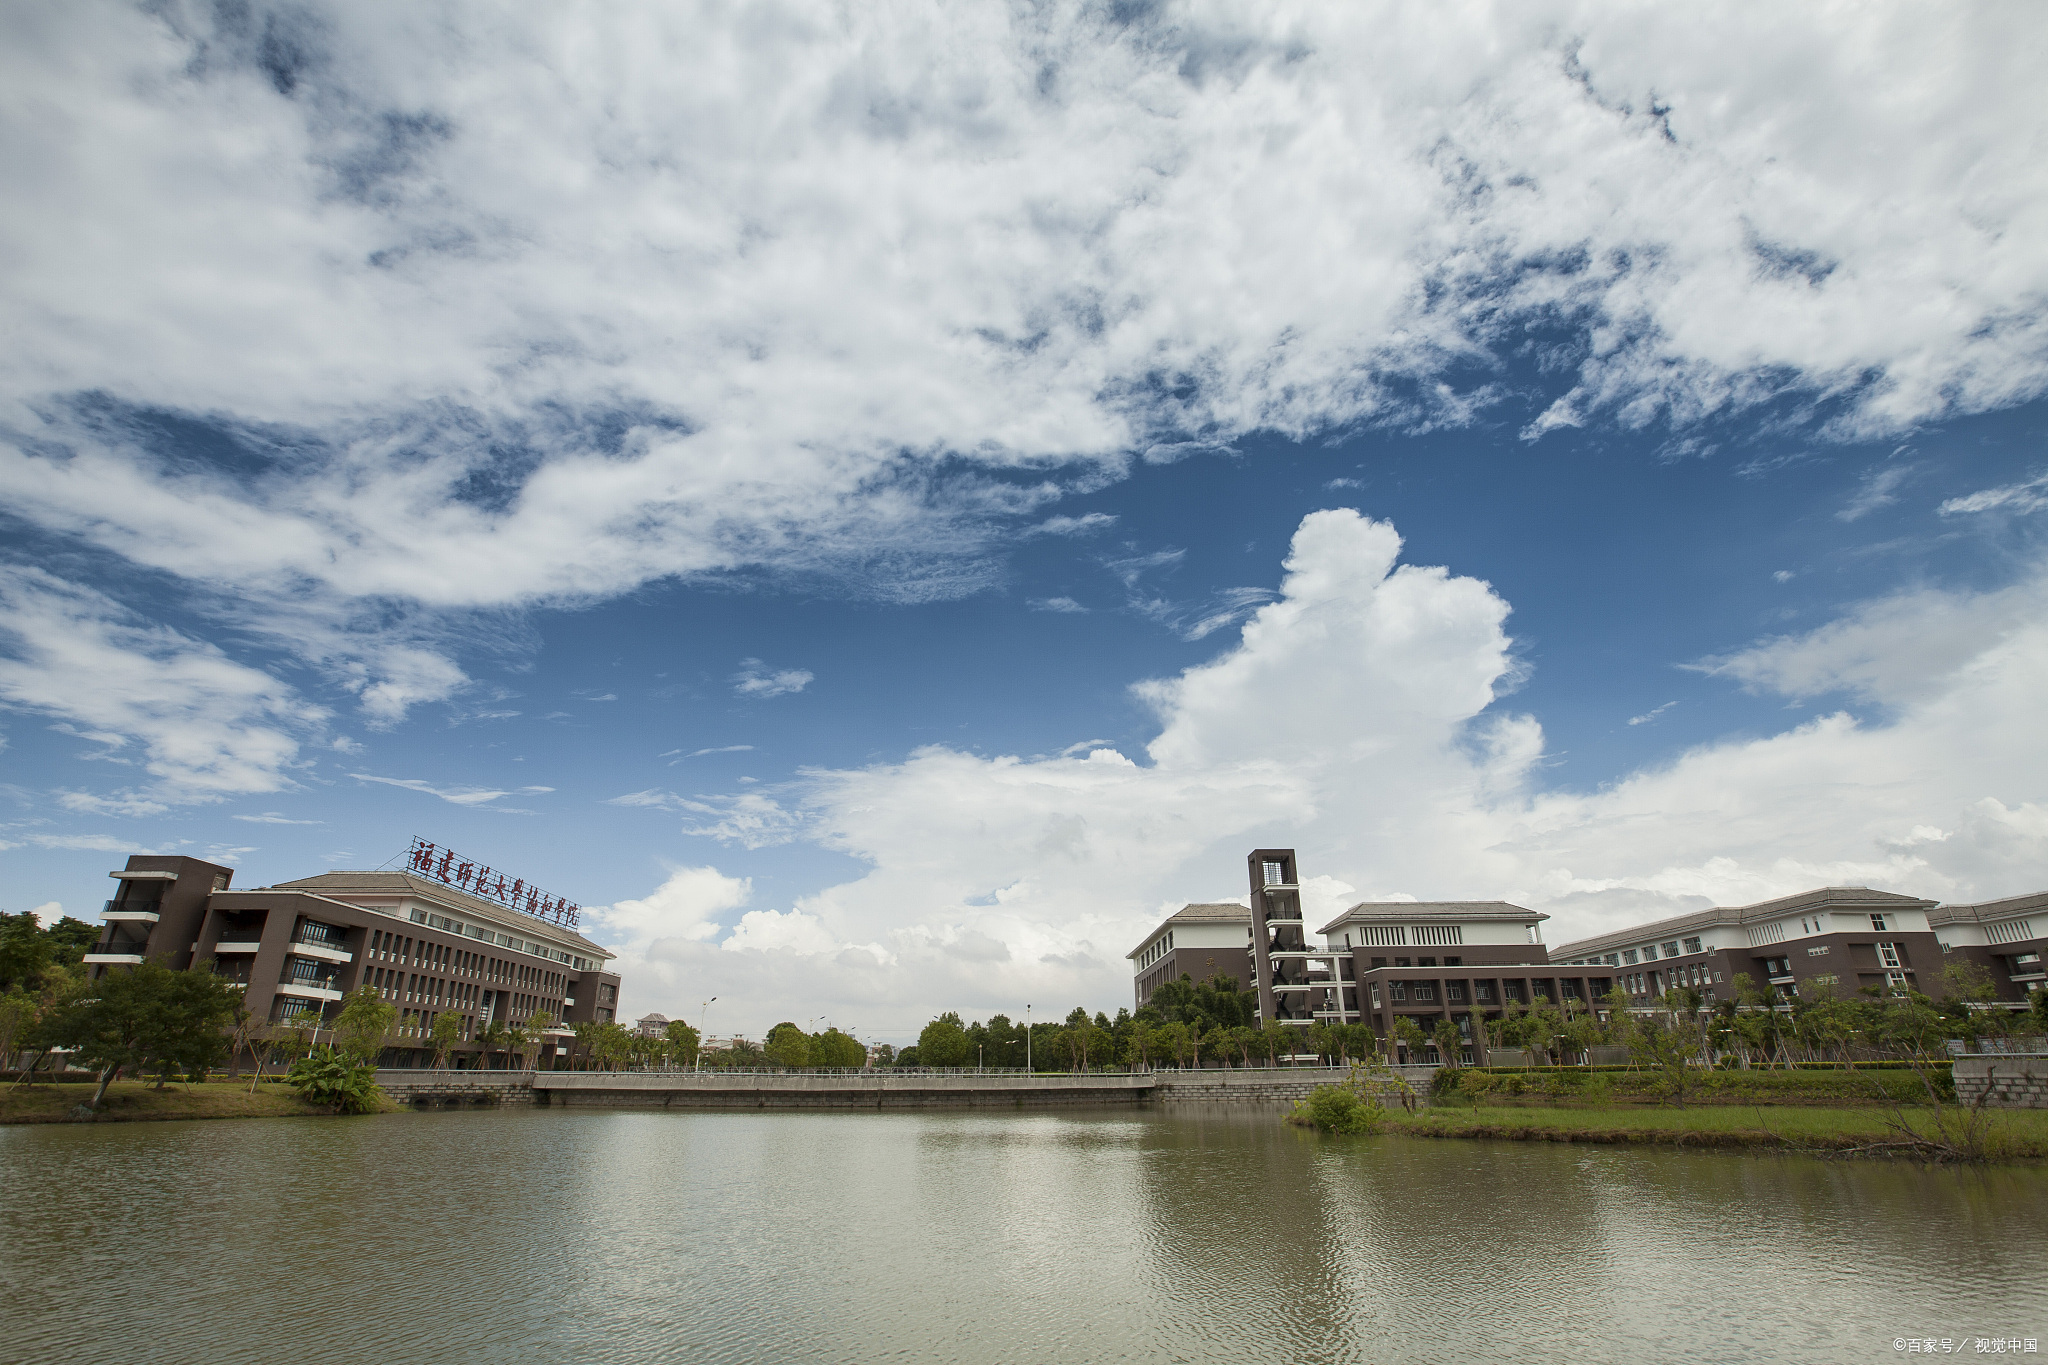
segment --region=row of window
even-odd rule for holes
[[[1172,950],[1173,931],[1169,929],[1166,934],[1152,944],[1141,954],[1138,965],[1140,971],[1157,962],[1168,952]]]

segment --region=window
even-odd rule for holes
[[[1381,947],[1406,946],[1407,941],[1405,927],[1397,925],[1360,926],[1359,933],[1359,946],[1377,946]]]
[[[1639,956],[1635,948],[1621,951],[1621,965],[1636,965],[1639,960]]]
[[[1412,928],[1413,941],[1416,945],[1453,946],[1462,945],[1462,927],[1457,925],[1419,925]]]
[[[1416,959],[1416,965],[1424,967],[1433,967],[1437,965],[1437,959],[1433,956],[1424,956]]]
[[[1668,959],[1677,957],[1681,955],[1678,943],[1673,941],[1664,943],[1662,947],[1663,956]]]
[[[1684,940],[1683,947],[1686,954],[1696,954],[1702,952],[1702,940],[1696,936]]]
[[[1435,998],[1434,985],[1427,983],[1415,983],[1414,998],[1419,1001],[1429,1001]]]
[[[1806,951],[1809,956],[1824,956],[1829,954],[1830,950],[1829,945],[1819,945],[1815,946],[1810,946]]]
[[[1377,969],[1384,968],[1387,964],[1387,958],[1376,956],[1370,959],[1371,969]]]
[[[1890,969],[1899,969],[1902,965],[1901,956],[1895,943],[1887,942],[1882,942],[1876,945],[1881,966]]]
[[[1443,965],[1450,967],[1462,966],[1462,960],[1460,956],[1446,956],[1443,960]]]
[[[1263,863],[1263,884],[1267,886],[1285,885],[1284,868],[1283,862],[1270,860]]]
[[[1493,1001],[1493,988],[1490,982],[1475,982],[1474,987],[1475,1001],[1484,1003]]]
[[[1882,914],[1871,914],[1870,919],[1873,930],[1881,932],[1889,931],[1886,916]]]
[[[1446,1000],[1453,1002],[1462,1003],[1465,999],[1463,983],[1446,983]]]
[[[1602,964],[1611,967],[1615,967],[1620,965],[1620,959],[1619,954],[1613,953],[1608,953],[1601,960]]]
[[[1395,966],[1403,968],[1413,965],[1412,960],[1406,957],[1396,957],[1394,960]]]
[[[1395,1001],[1405,1001],[1407,997],[1405,982],[1395,981],[1390,984],[1390,998]]]

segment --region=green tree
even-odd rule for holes
[[[0,1066],[10,1061],[33,1030],[39,1016],[36,998],[15,986],[0,994]]]
[[[946,1012],[926,1025],[920,1034],[917,1046],[919,1065],[932,1068],[960,1067],[967,1062],[969,1042],[965,1029],[957,1013]]]
[[[1392,1025],[1392,1035],[1406,1049],[1410,1064],[1420,1063],[1426,1037],[1420,1026],[1412,1016],[1397,1015]]]
[[[790,1022],[782,1022],[772,1027],[766,1038],[764,1049],[768,1060],[775,1065],[788,1069],[798,1069],[810,1065],[811,1039],[801,1028]]]
[[[665,1037],[670,1047],[672,1060],[679,1066],[690,1067],[695,1065],[700,1051],[701,1039],[697,1029],[680,1020],[675,1020],[668,1023],[665,1030]]]
[[[360,986],[346,997],[335,1019],[336,1045],[344,1056],[357,1065],[375,1065],[387,1034],[397,1019],[398,1008],[383,1001],[370,986]]]
[[[52,965],[69,969],[83,966],[83,956],[97,944],[101,934],[99,926],[66,915],[44,932],[52,947]]]
[[[537,1070],[541,1050],[551,1044],[551,1032],[557,1027],[559,1022],[551,1012],[546,1010],[538,1010],[525,1021],[534,1046],[534,1065]]]
[[[0,911],[0,990],[26,989],[36,983],[53,958],[53,944],[32,913],[10,914]]]
[[[1644,1021],[1630,1044],[1632,1059],[1647,1069],[1662,1072],[1666,1091],[1678,1107],[1683,1108],[1691,1077],[1691,1069],[1698,1045],[1696,1033],[1682,1024],[1663,1018],[1652,1018]]]
[[[67,1047],[75,1057],[101,1069],[100,1083],[88,1107],[97,1108],[113,1080],[124,1070],[138,1073],[154,1067],[163,1078],[175,1071],[198,1072],[218,1058],[225,1044],[224,1028],[232,1018],[237,993],[207,970],[173,971],[153,962],[111,970],[92,984],[90,995],[78,996],[44,1022],[47,1045]]]
[[[443,1010],[434,1015],[428,1035],[433,1051],[432,1066],[437,1069],[445,1067],[450,1055],[462,1040],[463,1017],[453,1010]],[[484,1058],[487,1067],[492,1048],[503,1044],[504,1031],[494,1020],[478,1037],[483,1046]]]
[[[1448,1017],[1439,1019],[1431,1032],[1431,1041],[1435,1044],[1441,1064],[1452,1068],[1458,1064],[1462,1043],[1461,1035],[1454,1021]]]
[[[862,1068],[866,1062],[866,1050],[857,1040],[835,1027],[829,1027],[810,1039],[809,1065],[816,1067],[850,1070]]]

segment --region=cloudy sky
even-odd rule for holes
[[[2048,271],[2048,13],[2028,5],[739,4],[510,7],[68,2],[0,13],[0,797],[6,907],[93,915],[124,853],[172,850],[232,862],[243,885],[390,862],[416,832],[580,901],[626,976],[625,1008],[690,1014],[715,993],[714,1032],[814,1017],[899,1040],[932,1015],[1126,1004],[1129,948],[1172,907],[1240,895],[1249,847],[1294,845],[1325,909],[1363,897],[1502,897],[1549,911],[1553,943],[1640,917],[1848,882],[1966,901],[2048,888]]]

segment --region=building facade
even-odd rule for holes
[[[1406,1018],[1429,1034],[1445,1019],[1457,1027],[1469,1063],[1483,1046],[1482,1023],[1514,1005],[1585,1010],[1604,1019],[1617,986],[1635,1009],[1654,1010],[1673,987],[1697,989],[1705,1003],[1728,999],[1738,974],[1790,996],[1866,990],[1943,997],[1945,963],[1959,959],[1983,966],[2002,1004],[2022,1009],[2031,990],[2048,987],[2048,893],[1956,907],[1865,887],[1828,887],[1738,907],[1722,907],[1645,923],[1549,949],[1542,940],[1547,915],[1502,901],[1359,902],[1320,928],[1318,945],[1304,934],[1295,850],[1262,848],[1249,854],[1250,903],[1193,903],[1161,923],[1131,954],[1135,1000],[1142,1008],[1165,981],[1224,972],[1257,988],[1259,1018],[1305,1029],[1315,1022],[1368,1024],[1384,1039]]]
[[[2048,987],[2048,974],[2043,974],[2044,953],[2048,953],[2048,891],[1977,904],[1944,905],[1928,912],[1928,920],[1946,960],[1973,962],[1985,970],[2000,1002],[2011,1006],[2024,1004],[2032,991]]]
[[[1188,904],[1160,923],[1127,957],[1132,963],[1136,1004],[1142,1008],[1161,985],[1186,975],[1199,982],[1221,974],[1235,981],[1238,989],[1244,989],[1253,976],[1251,961],[1251,911],[1236,902]]]
[[[1740,907],[1718,907],[1577,940],[1559,947],[1555,956],[1574,966],[1600,966],[1612,970],[1631,996],[1647,1006],[1677,986],[1698,989],[1707,1000],[1728,998],[1733,976],[1746,973],[1759,988],[1768,983],[1787,995],[1815,993],[1824,983],[1844,995],[1872,986],[1891,994],[1913,989],[1936,999],[1943,995],[1943,952],[1929,921],[1937,902],[1865,888],[1832,886]]]
[[[473,1046],[488,1024],[527,1026],[540,1013],[556,1022],[540,1049],[543,1056],[563,1048],[575,1023],[615,1021],[620,979],[607,968],[613,955],[571,929],[405,871],[333,872],[269,887],[234,890],[231,869],[187,857],[134,855],[122,871],[110,872],[120,889],[105,907],[103,937],[84,960],[93,971],[151,960],[181,971],[210,960],[216,973],[239,985],[252,1016],[275,1024],[326,1019],[347,993],[366,985],[399,1010],[395,1048],[387,1050],[386,1065],[420,1065],[432,1055],[431,1032],[438,1014],[453,1011],[461,1020],[461,1037]]]

